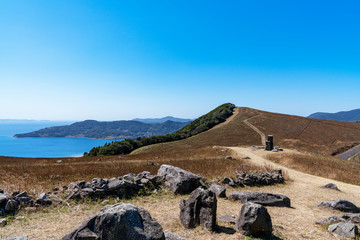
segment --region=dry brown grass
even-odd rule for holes
[[[360,163],[354,162],[347,160],[340,159],[335,157],[319,155],[309,154],[285,154],[281,155],[269,155],[267,158],[272,161],[281,165],[304,172],[310,174],[323,177],[340,181],[352,184],[360,185]]]
[[[35,194],[44,191],[48,191],[56,187],[61,187],[70,183],[70,182],[83,180],[90,181],[95,177],[108,178],[115,177],[131,173],[139,173],[143,171],[148,171],[155,175],[161,164],[168,164],[176,166],[195,173],[207,178],[211,179],[216,177],[231,176],[235,175],[235,170],[247,171],[258,168],[244,163],[243,159],[237,159],[225,160],[225,155],[232,155],[231,150],[225,152],[221,151],[224,148],[216,147],[206,147],[198,149],[189,149],[183,152],[176,151],[158,152],[157,154],[151,153],[147,153],[135,155],[79,158],[62,158],[62,163],[56,163],[57,159],[37,159],[15,158],[0,158],[0,188],[7,192],[20,191],[27,191]],[[60,175],[60,178],[51,178],[53,174]],[[146,164],[153,161],[154,166]]]

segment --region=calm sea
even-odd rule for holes
[[[29,157],[57,157],[78,156],[82,156],[83,152],[87,152],[94,147],[104,145],[109,140],[104,140],[81,138],[13,138],[13,135],[20,133],[24,133],[29,132],[43,128],[53,126],[67,125],[72,123],[68,122],[42,121],[8,121],[0,120],[0,156]]]

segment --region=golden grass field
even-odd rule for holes
[[[90,182],[93,177],[108,178],[145,171],[155,174],[161,164],[170,164],[198,174],[211,181],[223,176],[233,176],[236,170],[246,171],[282,167],[288,177],[287,184],[255,188],[236,189],[228,187],[228,193],[235,191],[263,191],[283,194],[291,197],[294,209],[269,208],[275,227],[275,236],[281,239],[339,239],[314,223],[322,218],[341,213],[314,207],[319,202],[343,197],[359,205],[360,183],[359,171],[360,163],[333,158],[330,154],[360,141],[360,124],[310,119],[294,116],[271,113],[248,108],[237,108],[233,116],[225,122],[207,131],[187,139],[179,141],[142,147],[129,155],[73,158],[41,159],[0,157],[0,188],[6,192],[25,191],[35,194],[48,191],[55,187],[61,188],[73,181],[85,180]],[[20,211],[16,219],[7,226],[0,229],[0,238],[27,234],[30,239],[59,239],[101,208],[101,202],[71,202],[67,205],[55,206],[30,212]],[[210,233],[198,228],[194,230],[185,230],[181,228],[178,220],[180,200],[189,196],[177,196],[165,191],[154,195],[132,199],[127,201],[146,209],[159,221],[165,230],[169,230],[189,239],[246,239],[233,231],[234,226],[219,222],[218,232]],[[283,147],[286,151],[269,154],[262,150],[253,151],[246,147],[253,145],[261,145],[260,135],[242,121],[250,118],[249,122],[266,134],[274,134],[275,144]],[[238,214],[242,204],[220,199],[218,203],[218,215]],[[321,184],[335,181],[342,191],[338,192],[320,188]],[[124,200],[110,198],[109,204]],[[225,159],[226,155],[231,155],[233,159]],[[251,156],[250,160],[242,159],[247,156]],[[55,173],[60,178],[51,178]],[[63,163],[56,163],[60,159]],[[154,166],[147,164],[153,162]]]

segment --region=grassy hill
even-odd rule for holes
[[[241,107],[235,109],[235,112],[231,119],[210,130],[180,141],[159,144],[143,147],[133,152],[133,154],[150,152],[154,153],[168,151],[184,151],[190,148],[198,148],[210,146],[242,146],[261,145],[261,139],[259,135],[242,121],[249,119],[248,122],[255,126],[266,135],[274,135],[275,145],[286,148],[298,149],[304,151],[329,155],[334,155],[342,152],[349,147],[360,142],[360,123],[312,119],[303,117],[275,113],[267,112],[249,108]]]

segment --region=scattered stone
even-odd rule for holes
[[[214,183],[213,182],[209,188],[209,190],[215,193],[216,195],[217,196],[221,198],[225,198],[226,196],[226,188],[218,184]]]
[[[51,180],[52,179],[56,179],[61,178],[61,176],[57,174],[52,174],[54,175],[50,175]]]
[[[19,205],[17,201],[13,200],[8,200],[4,209],[6,211],[4,212],[10,213],[15,212],[17,210],[18,206]]]
[[[145,165],[151,166],[155,166],[155,163],[153,162],[149,162]]]
[[[269,172],[256,171],[244,172],[240,171],[236,171],[237,178],[236,179],[228,178],[230,177],[225,177],[222,182],[222,183],[227,184],[230,186],[236,186],[240,187],[249,186],[249,187],[256,186],[263,186],[277,184],[281,184],[285,182],[285,180],[283,176],[282,175],[282,170],[280,169],[276,169]]]
[[[64,161],[60,160],[57,160],[56,163],[62,163]]]
[[[0,239],[1,240],[28,240],[28,237],[26,236],[22,236],[18,237],[13,237],[4,239]]]
[[[251,158],[247,156],[242,159],[248,160],[251,159]]]
[[[236,222],[236,218],[233,216],[222,216],[218,217],[218,220],[224,222],[230,223],[231,224],[235,224]]]
[[[25,191],[23,192],[22,192],[16,195],[15,198],[28,197],[28,195],[26,191]]]
[[[341,222],[339,223],[333,224],[328,227],[328,231],[332,232],[336,234],[344,237],[355,238],[358,234],[358,229],[357,225],[351,223],[345,222]]]
[[[252,202],[255,203],[260,204],[264,206],[288,207],[290,207],[290,199],[287,197],[283,195],[273,194],[269,193],[255,192],[235,192],[228,196],[228,199],[234,201],[238,201],[242,203]]]
[[[97,214],[86,220],[81,226],[62,238],[62,240],[94,239],[102,239],[113,240],[117,239],[130,240],[134,239],[149,240],[165,240],[164,232],[160,224],[153,218],[150,215],[145,209],[139,208],[131,204],[123,203],[119,203],[114,205],[109,205],[105,207]]]
[[[326,201],[325,201],[317,205],[317,206],[321,206],[326,207],[344,212],[360,213],[360,210],[356,205],[349,201],[341,199],[336,199],[338,200]]]
[[[216,219],[217,201],[216,196],[213,192],[209,190],[205,190],[201,188],[198,188],[192,192],[188,200],[181,200],[180,205],[180,221],[181,225],[185,228],[194,228],[199,225],[202,225],[206,230],[211,231],[215,230],[216,223]]]
[[[3,204],[4,206],[8,200],[9,198],[10,200],[10,195],[9,195],[5,193],[0,193],[0,208]]]
[[[338,186],[332,183],[329,183],[321,187],[323,188],[327,188],[339,191],[338,187],[336,187]]]
[[[226,156],[225,159],[229,160],[234,159],[230,156]]]
[[[168,231],[164,231],[165,239],[168,240],[186,240],[186,239],[179,236],[173,233]]]
[[[255,236],[268,236],[272,234],[272,223],[271,218],[266,208],[262,205],[250,202],[246,202],[242,207],[235,225],[236,230],[241,233],[248,236],[250,235]]]
[[[42,205],[52,205],[52,202],[45,193],[41,193],[38,198],[37,197],[36,203]]]
[[[3,227],[7,225],[7,219],[0,219],[0,227]]]
[[[176,194],[186,194],[190,193],[194,190],[200,186],[202,186],[201,181],[201,177],[197,175],[174,166],[168,165],[163,164],[159,169],[157,174],[162,177],[163,177],[166,186],[169,187],[172,192]]]
[[[333,223],[343,222],[360,223],[360,213],[348,213],[340,216],[331,216],[327,218],[316,222],[317,224],[324,225],[335,224]]]

